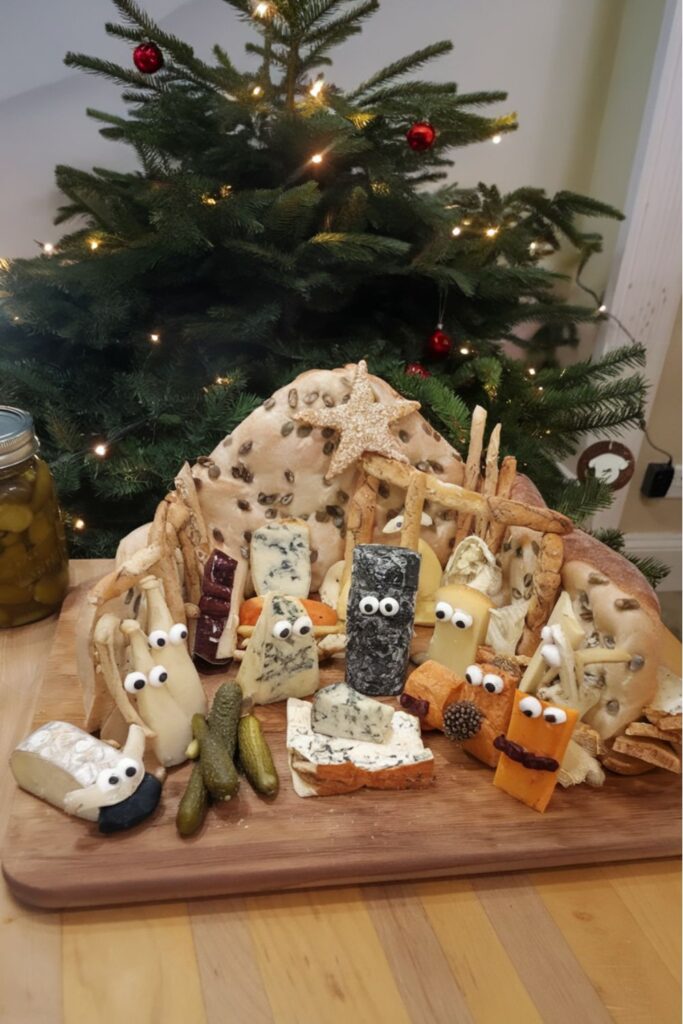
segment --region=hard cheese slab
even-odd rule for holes
[[[438,733],[424,736],[435,757],[436,785],[425,791],[387,792],[362,791],[342,796],[302,799],[294,794],[287,766],[284,705],[270,705],[257,711],[267,732],[281,780],[281,792],[273,802],[257,797],[244,780],[237,799],[210,809],[202,831],[188,840],[178,838],[173,820],[189,771],[188,765],[170,771],[156,816],[133,831],[104,838],[85,822],[71,819],[23,791],[15,794],[3,857],[3,871],[13,892],[25,902],[42,907],[59,908],[285,890],[351,883],[470,874],[674,855],[680,850],[680,778],[659,770],[633,779],[611,775],[603,789],[557,790],[546,814],[537,814],[492,786],[493,771],[474,761]],[[38,700],[34,726],[56,717],[82,724],[82,710],[75,666],[74,629],[86,588],[76,588],[65,602]],[[335,661],[322,670],[323,685],[343,678],[343,662]],[[235,669],[203,679],[210,693]],[[416,646],[424,646],[429,632],[421,629]]]

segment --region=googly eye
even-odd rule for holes
[[[553,643],[542,644],[540,653],[543,659],[549,667],[560,667],[561,663],[561,654],[559,648]]]
[[[125,776],[128,778],[134,778],[139,772],[141,767],[139,763],[130,758],[123,758],[116,764],[116,772],[121,776]]]
[[[372,595],[364,595],[359,602],[359,608],[362,614],[369,616],[375,614],[378,610],[379,606],[379,602],[378,598]]]
[[[127,692],[132,694],[140,692],[146,685],[148,681],[146,675],[138,671],[132,671],[127,674],[124,680],[124,688]]]
[[[499,694],[503,691],[504,687],[503,679],[499,675],[492,673],[488,673],[483,676],[483,688],[488,692],[494,694]]]
[[[292,626],[288,620],[278,620],[272,627],[272,636],[279,639],[287,639],[291,634],[292,630]]]
[[[435,611],[435,616],[438,621],[444,621],[449,620],[452,618],[454,610],[448,602],[444,601],[440,601],[436,604]]]
[[[404,522],[403,516],[399,515],[395,520],[395,525],[398,529],[402,529]]]
[[[165,647],[169,640],[168,634],[162,630],[153,630],[148,637],[148,642],[149,646],[159,649]]]
[[[155,665],[151,670],[148,677],[150,685],[157,687],[163,686],[168,681],[168,673],[164,666],[160,665]]]
[[[454,626],[460,629],[467,629],[471,627],[473,623],[473,617],[468,613],[460,609],[455,609],[452,616],[451,621]]]
[[[96,782],[97,787],[102,793],[107,793],[120,784],[120,776],[110,768],[102,770],[98,775]]]
[[[539,718],[542,712],[542,706],[540,702],[536,697],[530,695],[521,699],[519,703],[519,709],[522,714],[529,718]]]
[[[311,633],[313,627],[313,623],[309,616],[301,616],[295,620],[293,628],[294,634],[298,636],[305,636]]]
[[[399,612],[399,601],[392,597],[385,597],[379,601],[379,609],[381,614],[386,617],[393,617]]]
[[[565,723],[567,720],[567,715],[564,709],[552,706],[554,707],[548,707],[543,710],[543,719],[550,724],[557,725]]]
[[[553,640],[552,627],[546,624],[541,631],[541,638],[544,643],[551,643]]]
[[[465,675],[466,681],[475,686],[481,685],[484,678],[484,675],[480,666],[473,664],[466,669]]]
[[[179,645],[185,642],[188,637],[188,631],[186,626],[182,623],[175,623],[168,632],[168,638],[171,644],[175,645]]]

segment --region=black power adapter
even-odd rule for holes
[[[641,494],[647,497],[654,498],[660,498],[666,496],[674,477],[674,467],[671,461],[667,463],[649,463],[641,486]]]

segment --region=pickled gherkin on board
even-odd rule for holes
[[[195,833],[201,826],[205,818],[209,803],[209,796],[204,781],[201,763],[197,761],[193,766],[192,772],[185,791],[181,799],[176,816],[176,824],[178,832],[184,836],[189,836]]]
[[[250,714],[239,719],[238,734],[239,758],[244,772],[255,791],[266,796],[275,796],[279,788],[279,780],[270,749],[262,730],[261,724],[256,716]]]

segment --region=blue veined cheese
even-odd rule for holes
[[[364,787],[380,789],[402,789],[423,788],[431,784],[433,777],[433,754],[422,743],[419,720],[415,717],[399,711],[393,714],[389,738],[382,744],[327,736],[314,732],[311,726],[312,703],[290,697],[287,703],[287,749],[294,790],[301,797],[331,795],[350,792]]]
[[[394,709],[387,705],[363,695],[344,682],[340,682],[323,688],[316,693],[312,703],[311,726],[314,732],[329,736],[365,741],[377,744],[383,743],[390,735]]]
[[[303,697],[315,692],[319,684],[318,658],[311,621],[300,601],[292,597],[270,593],[265,598],[262,610],[247,647],[236,678],[246,697],[252,697],[255,704],[266,704],[292,697]]]
[[[304,522],[292,519],[268,524],[254,531],[251,542],[250,561],[253,585],[257,595],[263,595],[270,592],[305,598],[309,595],[311,583],[311,560],[308,528]]]

